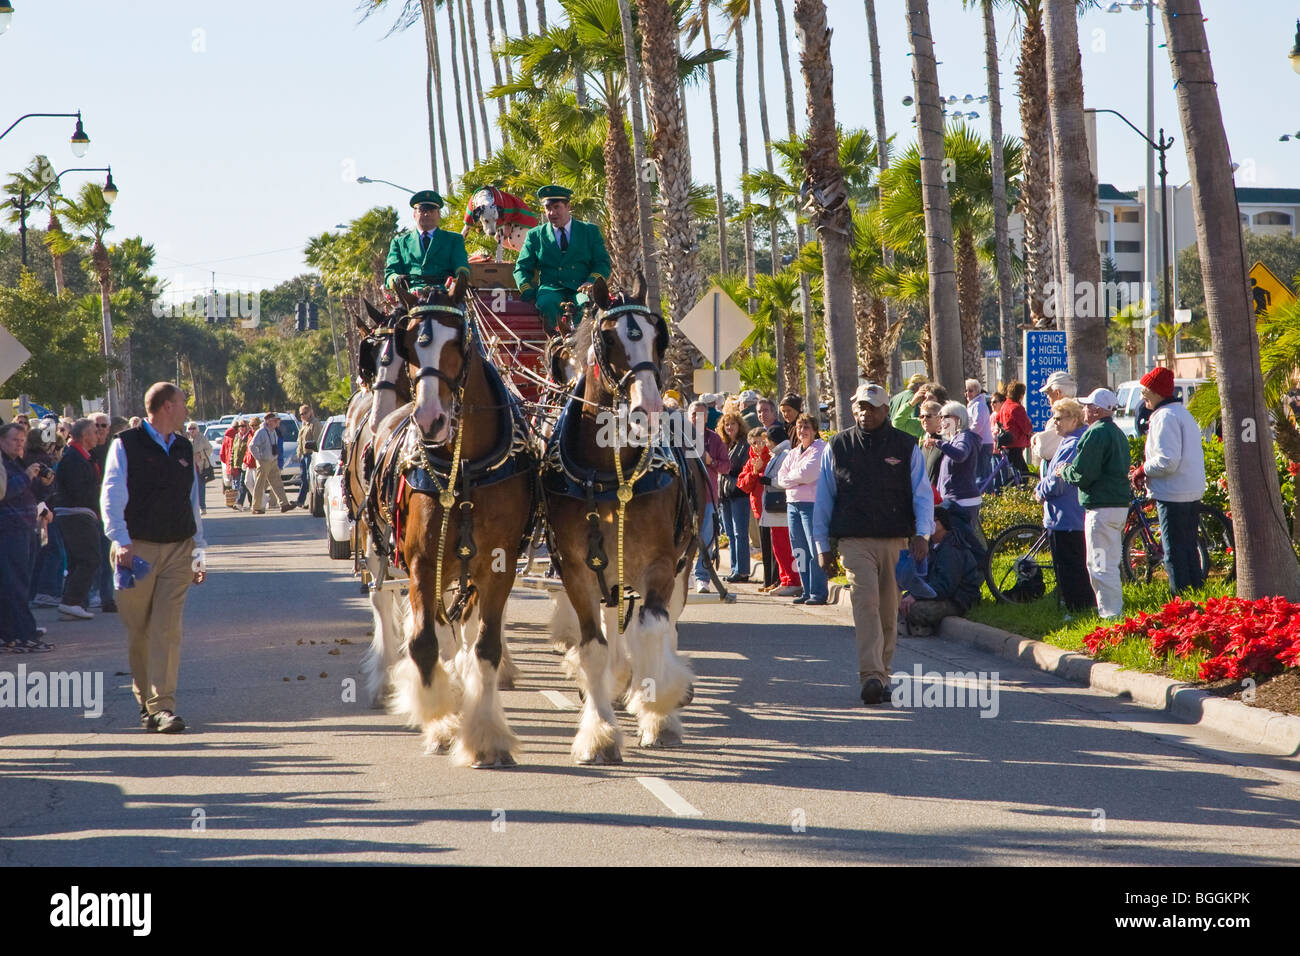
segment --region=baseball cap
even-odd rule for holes
[[[908,380],[908,386],[913,388],[924,383],[929,380],[926,375],[922,373],[914,373]]]
[[[1050,375],[1044,384],[1038,391],[1042,394],[1046,394],[1050,389],[1059,387],[1063,384],[1073,385],[1077,386],[1077,382],[1068,371],[1058,370]]]
[[[751,389],[747,389],[741,393],[740,397],[742,404],[748,404],[752,402],[757,402],[759,396],[757,392]]]
[[[872,383],[864,383],[859,385],[854,394],[852,400],[854,405],[865,402],[875,407],[886,405],[889,401],[889,396],[882,386]]]
[[[1077,399],[1081,405],[1091,405],[1112,410],[1120,405],[1118,399],[1114,392],[1106,388],[1097,388],[1087,396]]]

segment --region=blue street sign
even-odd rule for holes
[[[1039,391],[1053,372],[1068,370],[1065,332],[1057,330],[1026,330],[1024,336],[1024,349],[1027,393],[1025,407],[1035,431],[1041,431],[1050,419],[1051,410],[1046,397]]]

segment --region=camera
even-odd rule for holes
[[[55,476],[55,472],[46,465],[42,464],[39,467],[38,475],[45,481],[49,481],[53,480]]]

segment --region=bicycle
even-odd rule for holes
[[[1000,533],[989,543],[985,579],[996,602],[1023,604],[1037,599],[1056,586],[1056,573],[1050,547],[1050,531],[1040,526],[1025,523],[1011,526]]]
[[[1121,578],[1126,581],[1148,582],[1166,575],[1164,564],[1164,554],[1154,500],[1135,490],[1129,509],[1122,541]],[[1203,577],[1207,580],[1222,570],[1228,580],[1235,578],[1235,559],[1232,523],[1222,511],[1215,506],[1200,502],[1198,508],[1198,551]]]
[[[1029,482],[1029,476],[1022,473],[1013,465],[1004,450],[999,450],[996,455],[992,458],[990,474],[979,484],[979,492],[981,496],[987,494],[997,494],[1004,488],[1008,486],[1022,487]]]

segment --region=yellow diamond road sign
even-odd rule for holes
[[[719,286],[714,285],[676,326],[696,347],[713,366],[721,366],[750,334],[754,327],[752,320]]]
[[[1272,308],[1296,301],[1296,296],[1278,277],[1261,262],[1257,261],[1249,272],[1249,285],[1252,298],[1252,308],[1257,319],[1266,315]]]

